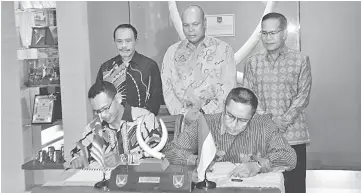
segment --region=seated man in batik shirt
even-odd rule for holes
[[[215,142],[217,151],[217,155],[223,155],[216,161],[224,162],[241,163],[228,175],[238,177],[249,177],[261,172],[268,172],[278,170],[292,170],[296,165],[296,156],[295,152],[290,146],[284,137],[279,133],[277,125],[272,121],[268,115],[260,115],[255,113],[258,105],[258,100],[255,94],[249,89],[239,87],[231,90],[226,99],[225,107],[223,113],[204,115],[204,122],[201,118],[193,122],[189,127],[185,127],[184,131],[178,135],[177,139],[167,144],[163,152],[170,163],[177,164],[182,163],[193,164],[197,164],[198,154],[199,156],[198,147],[199,139],[202,132],[202,127],[207,126]]]
[[[226,97],[230,90],[235,87],[236,81],[236,65],[232,48],[226,43],[218,39],[211,37],[205,35],[206,25],[206,20],[202,8],[198,6],[192,5],[185,9],[182,15],[183,31],[186,37],[186,39],[176,43],[169,47],[164,57],[161,74],[162,80],[164,100],[170,115],[185,114],[185,120],[192,121],[196,119],[200,113],[204,113],[208,114],[219,113],[223,111],[224,103]]]
[[[120,162],[120,154],[126,154],[133,159],[139,159],[145,155],[139,146],[135,135],[138,121],[142,119],[141,133],[144,140],[151,148],[155,146],[160,142],[161,133],[159,129],[159,125],[154,114],[145,109],[130,106],[124,103],[120,95],[116,95],[117,91],[112,83],[105,81],[97,81],[90,89],[88,93],[88,97],[93,110],[97,116],[97,118],[87,125],[82,138],[77,142],[76,146],[71,152],[72,159],[70,162],[72,168],[79,168],[86,167],[95,160],[91,154],[93,143],[94,135],[99,135],[103,141],[102,146],[104,154],[105,167],[116,167]]]

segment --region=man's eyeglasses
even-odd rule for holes
[[[98,115],[102,113],[103,112],[108,112],[108,111],[110,108],[115,97],[116,96],[114,96],[111,101],[109,105],[106,107],[99,110],[94,110],[94,113]]]
[[[261,31],[260,32],[262,36],[263,37],[267,37],[269,34],[272,38],[273,37],[277,34],[284,30],[285,29],[280,29],[282,30],[270,31],[268,32],[263,30]]]
[[[231,122],[237,121],[235,122],[239,123],[246,123],[251,119],[238,118],[231,114],[227,111],[226,110],[225,115],[226,119]]]

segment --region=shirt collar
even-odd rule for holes
[[[141,62],[141,56],[136,50],[132,58],[129,62],[129,64],[140,64]],[[118,65],[118,66],[124,63],[123,62],[123,61],[120,55],[118,55],[116,59],[118,62],[119,60]]]
[[[287,55],[289,51],[288,47],[285,44],[280,48],[279,57],[277,58],[284,59],[286,55]],[[264,52],[265,60],[269,61],[273,61],[273,58],[272,57],[266,49]]]
[[[210,45],[210,41],[211,37],[207,36],[206,35],[202,42],[201,41],[199,45],[198,46],[198,47],[200,46],[209,47]],[[188,39],[185,39],[185,42],[187,47],[192,49],[196,49],[196,47],[191,43],[190,43]]]

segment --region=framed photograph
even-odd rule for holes
[[[31,45],[28,47],[33,48],[37,48],[52,47],[56,46],[54,39],[50,30],[49,27],[33,27],[32,30],[32,38]]]
[[[32,124],[50,124],[54,122],[54,113],[56,97],[57,96],[49,94],[51,95],[36,95],[34,100],[34,104],[32,120]]]

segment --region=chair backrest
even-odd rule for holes
[[[157,116],[158,119],[162,119],[166,126],[168,130],[169,135],[173,135],[173,139],[176,139],[178,135],[181,131],[181,128],[183,120],[184,115],[180,114],[181,115],[171,115],[161,116]]]

